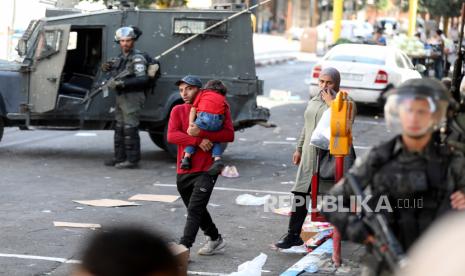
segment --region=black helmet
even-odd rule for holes
[[[392,94],[396,94],[400,96],[410,96],[429,97],[435,101],[449,101],[451,97],[445,86],[438,80],[429,78],[423,79],[411,79],[406,81],[394,90],[388,93],[388,96]]]

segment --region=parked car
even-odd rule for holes
[[[334,47],[313,67],[310,85],[310,95],[314,96],[318,94],[318,79],[321,71],[327,67],[333,67],[339,70],[341,74],[341,89],[347,91],[353,100],[360,103],[377,104],[380,95],[392,87],[396,87],[408,79],[421,78],[420,71],[425,69],[421,66],[414,67],[407,55],[398,49],[385,46],[358,44],[341,44]]]
[[[365,40],[373,34],[373,26],[369,23],[364,21],[352,20],[342,20],[341,25],[341,33],[340,38],[348,40],[354,42],[361,42]],[[333,37],[333,29],[334,23],[332,19],[328,21],[324,22],[317,26],[318,39],[317,46],[317,55],[324,55],[329,48],[334,44]]]

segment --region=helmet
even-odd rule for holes
[[[387,93],[387,98],[384,110],[387,126],[391,131],[399,133],[404,133],[411,136],[421,136],[437,129],[445,122],[447,109],[451,97],[443,84],[435,79],[413,79],[405,82],[396,89],[392,90]],[[408,122],[407,116],[416,116],[415,122]],[[420,117],[424,120],[419,119]]]
[[[122,39],[128,39],[128,38],[136,40],[142,35],[142,31],[138,28],[134,26],[128,26],[130,27],[125,26],[127,27],[122,27],[116,30],[114,39],[117,43]]]

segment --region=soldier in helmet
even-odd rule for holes
[[[445,121],[445,117],[449,100],[449,96],[444,86],[438,81],[431,79],[415,79],[406,82],[393,91],[389,92],[385,106],[385,115],[386,121],[391,130],[398,133],[395,137],[371,149],[365,157],[356,161],[354,166],[348,172],[356,178],[370,198],[367,204],[373,211],[382,213],[405,252],[432,223],[435,219],[452,209],[465,210],[465,159],[462,153],[438,143],[435,137],[441,124]],[[372,234],[371,230],[355,213],[329,208],[340,205],[350,208],[350,196],[354,194],[347,179],[343,178],[323,199],[322,211],[326,218],[338,228],[344,237],[356,242],[369,244]],[[388,267],[383,262],[375,259],[373,254],[367,254],[363,275],[389,275]]]
[[[111,79],[108,84],[109,89],[116,93],[115,121],[116,119],[114,139],[114,158],[110,160],[105,161],[105,165],[120,168],[136,168],[140,159],[140,139],[138,129],[140,112],[144,106],[145,98],[145,90],[149,84],[150,80],[147,74],[148,61],[146,53],[135,49],[135,42],[142,33],[137,27],[121,27],[116,31],[115,40],[120,46],[121,50],[121,54],[117,57],[110,60],[102,64],[102,70],[114,77],[125,71],[125,76],[119,79]]]

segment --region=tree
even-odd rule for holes
[[[419,10],[424,9],[430,14],[434,16],[455,17],[460,15],[461,6],[465,1],[465,0],[419,0]]]

